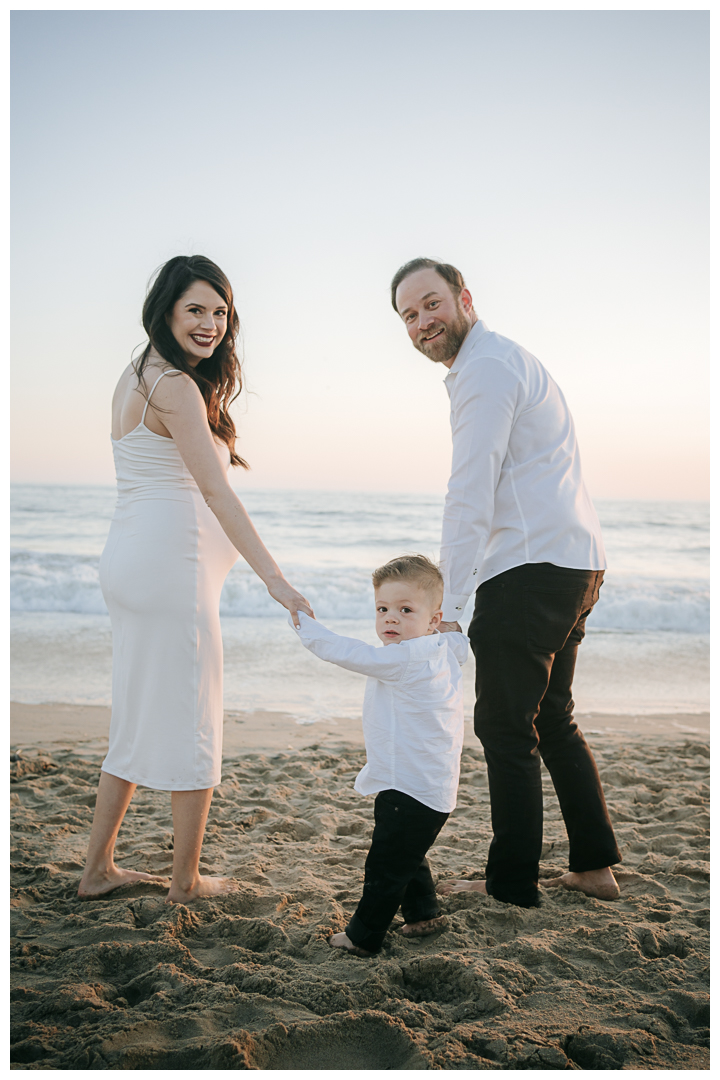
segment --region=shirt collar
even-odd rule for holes
[[[466,336],[444,381],[449,391],[455,377],[467,361],[475,343],[488,329],[482,320],[478,319]]]
[[[404,647],[412,651],[421,653],[427,649],[432,650],[436,648],[442,643],[437,640],[438,638],[443,639],[444,635],[435,630],[432,634],[426,635],[422,635],[417,638],[408,639],[397,643],[399,647]]]

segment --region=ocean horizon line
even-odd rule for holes
[[[264,493],[281,494],[291,494],[296,493],[325,495],[332,494],[367,495],[389,497],[405,496],[418,497],[444,497],[446,490],[429,490],[325,487],[326,488],[277,486],[267,485],[245,488],[231,484],[235,492],[243,491],[254,494]],[[702,499],[691,499],[674,496],[652,496],[598,495],[590,494],[594,502],[655,503],[669,503],[703,505],[710,505],[710,497]],[[31,481],[10,479],[10,487],[57,488],[84,488],[96,490],[113,490],[116,486],[113,481],[103,483],[80,481]]]

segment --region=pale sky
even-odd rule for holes
[[[139,316],[148,278],[158,265],[175,254],[203,253],[221,265],[233,284],[243,327],[248,396],[237,410],[241,453],[254,468],[232,476],[236,487],[443,492],[449,471],[450,437],[444,373],[413,349],[389,301],[389,283],[399,264],[422,254],[459,265],[485,323],[532,351],[558,381],[574,413],[588,487],[598,497],[706,499],[708,491],[708,12],[694,11],[209,11],[20,11],[12,14],[13,202],[13,479],[20,481],[111,483],[110,401],[114,384],[143,335]]]

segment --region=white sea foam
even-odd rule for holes
[[[42,552],[14,551],[11,555],[10,596],[11,610],[15,612],[69,612],[89,614],[102,614],[107,612],[100,588],[98,570],[98,558],[91,556],[74,556]]]
[[[598,604],[588,622],[588,639],[580,652],[575,694],[582,709],[623,713],[701,711],[707,708],[708,625],[708,507],[699,503],[597,502],[610,564]],[[106,703],[110,701],[111,630],[99,583],[98,566],[116,499],[112,488],[17,485],[12,488],[11,592],[13,661],[11,690],[14,700]],[[435,558],[439,552],[443,496],[294,492],[253,492],[240,495],[264,540],[291,582],[306,593],[319,617],[336,630],[374,642],[371,570],[401,552],[418,551]],[[228,577],[221,599],[225,653],[225,697],[228,708],[275,708],[309,721],[320,717],[356,715],[362,699],[362,678],[321,662],[301,648],[285,622],[284,613],[241,559]],[[473,683],[471,660],[465,673],[468,688]],[[472,692],[468,689],[465,706],[471,710]]]
[[[709,629],[709,593],[707,580],[693,578],[680,580],[609,573],[601,591],[601,598],[591,617],[592,629],[632,631],[668,631],[705,634]],[[17,551],[11,557],[11,609],[15,612],[61,612],[102,615],[106,610],[99,583],[97,557],[38,552]],[[289,578],[308,597],[320,619],[364,619],[372,611],[373,595],[368,572],[349,567],[334,566],[323,569],[289,565],[285,567]],[[263,583],[242,563],[230,572],[222,594],[220,610],[222,615],[238,617],[283,617],[283,612],[268,594]],[[469,603],[464,618],[469,618],[472,609]]]
[[[643,577],[629,577],[608,572],[600,594],[600,599],[588,622],[593,629],[632,631],[673,631],[677,633],[704,634],[709,632],[710,605],[708,581],[700,579],[683,580]]]

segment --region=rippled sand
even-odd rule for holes
[[[428,939],[406,939],[394,929],[378,957],[364,961],[328,947],[327,936],[344,928],[359,896],[372,819],[372,800],[358,797],[351,787],[365,756],[357,747],[329,750],[318,747],[230,758],[213,802],[204,851],[205,871],[234,875],[242,886],[236,895],[171,907],[156,886],[136,886],[90,902],[77,900],[76,891],[94,803],[100,753],[90,745],[56,743],[49,749],[26,747],[11,763],[12,836],[13,1068],[24,1069],[708,1069],[708,749],[704,739],[645,738],[639,741],[608,733],[591,736],[623,854],[620,901],[603,903],[576,893],[546,890],[541,908],[527,911],[468,893],[442,899],[449,926]],[[490,833],[486,771],[479,745],[465,749],[459,803],[430,855],[438,877],[466,876],[482,869]],[[169,795],[139,788],[120,834],[118,858],[130,867],[169,874],[173,852]],[[567,843],[547,773],[547,810],[542,875],[566,869]]]

